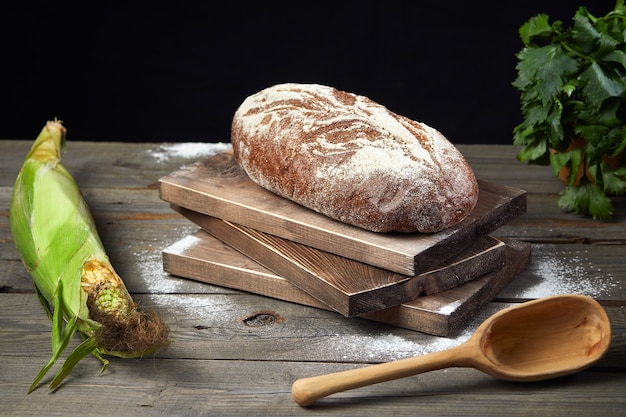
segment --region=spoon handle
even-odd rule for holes
[[[366,367],[306,378],[302,378],[295,381],[292,386],[292,395],[295,401],[301,406],[307,406],[319,399],[335,393],[392,380],[453,366],[465,366],[468,352],[467,346],[462,345],[447,350],[409,358],[374,365]]]

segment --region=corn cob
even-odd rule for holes
[[[138,357],[149,353],[167,344],[168,328],[157,313],[139,311],[123,282],[112,266],[102,244],[90,211],[73,177],[61,163],[60,154],[65,145],[66,129],[59,120],[47,123],[37,138],[26,158],[16,180],[10,205],[10,227],[19,254],[34,283],[37,295],[52,322],[52,356],[36,377],[28,391],[32,392],[58,359],[77,331],[83,340],[68,356],[50,383],[50,389],[55,389],[81,359],[90,354],[100,359],[102,363],[101,374],[109,363],[103,355],[123,357]]]

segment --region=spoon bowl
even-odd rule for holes
[[[590,366],[602,357],[609,348],[611,337],[610,322],[605,310],[598,302],[588,296],[567,294],[547,297],[527,302],[499,311],[483,322],[469,340],[460,345],[450,349],[425,355],[314,377],[298,379],[292,386],[292,396],[299,405],[306,406],[319,399],[338,392],[449,367],[470,367],[502,380],[531,382],[553,378],[578,372]]]

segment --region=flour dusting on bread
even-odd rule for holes
[[[280,84],[261,91],[247,98],[238,109],[233,119],[231,139],[236,159],[252,180],[266,189],[337,220],[377,232],[437,232],[460,222],[471,212],[477,201],[478,187],[473,172],[459,151],[436,129],[396,114],[366,97],[315,84]]]

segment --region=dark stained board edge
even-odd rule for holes
[[[515,277],[525,269],[529,261],[531,253],[531,243],[510,239],[504,239],[506,246],[506,263],[503,268],[444,292],[432,296],[420,297],[409,303],[365,315],[363,317],[369,319],[409,329],[419,330],[425,333],[443,336],[458,334],[483,306],[493,299],[512,282]]]
[[[231,151],[227,151],[185,167],[159,179],[159,191],[161,199],[184,208],[221,219],[361,262],[406,275],[416,275],[435,266],[447,258],[461,251],[480,236],[488,234],[526,212],[526,191],[485,181],[479,181],[480,192],[477,206],[465,220],[457,225],[434,234],[375,233],[333,220],[270,192],[255,184],[235,162]]]
[[[164,271],[175,276],[248,292],[321,309],[330,310],[328,306],[292,284],[286,279],[281,277],[210,235],[202,229],[185,237],[163,250],[163,263]],[[525,267],[530,256],[530,243],[507,239],[506,244],[506,265],[500,269],[441,293],[419,297],[411,302],[362,316],[362,318],[443,337],[452,336],[461,330],[474,315],[512,281]]]
[[[346,317],[352,317],[384,309],[410,301],[421,295],[428,295],[447,290],[499,268],[505,264],[504,244],[493,237],[486,236],[472,243],[469,249],[432,269],[415,276],[407,276],[349,259],[317,249],[176,206],[172,205],[174,209],[212,235],[280,276],[286,277],[290,282]]]

